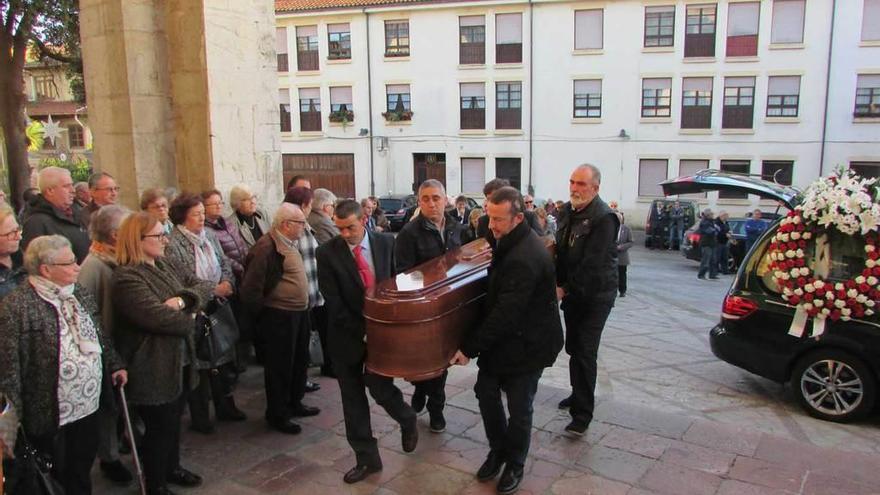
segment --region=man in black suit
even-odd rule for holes
[[[365,323],[363,312],[365,294],[379,282],[394,276],[394,238],[389,234],[367,232],[363,223],[364,212],[356,200],[344,200],[337,205],[333,221],[341,234],[317,248],[317,257],[319,286],[326,301],[330,318],[328,337],[331,357],[340,388],[347,438],[356,455],[356,466],[343,475],[345,483],[354,483],[383,468],[376,441],[372,434],[369,403],[364,388],[369,388],[371,395],[401,427],[403,452],[415,451],[418,440],[415,411],[404,402],[402,393],[394,384],[392,378],[378,376],[365,371],[364,362],[366,352]]]
[[[462,226],[467,227],[469,217],[471,210],[467,206],[467,199],[465,196],[461,195],[456,198],[454,207],[450,213],[454,220]]]

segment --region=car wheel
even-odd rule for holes
[[[732,253],[728,255],[726,270],[727,268],[727,273],[734,273],[737,271],[736,260],[733,254]]]
[[[876,396],[876,378],[860,359],[846,352],[835,349],[822,349],[807,354],[798,361],[792,373],[791,384],[799,402],[809,415],[820,419],[837,422],[849,422],[865,416],[872,410]]]

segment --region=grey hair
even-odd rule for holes
[[[51,166],[40,170],[38,177],[38,189],[42,192],[44,192],[48,189],[57,186],[60,182],[62,177],[70,177],[71,175],[68,170],[60,167]]]
[[[106,177],[113,179],[111,175],[105,172],[95,172],[89,176],[88,185],[90,189],[96,189],[99,181],[103,178]]]
[[[272,225],[276,230],[283,222],[295,219],[295,213],[299,211],[302,215],[302,210],[300,206],[284,202],[278,208],[274,216]]]
[[[90,189],[89,184],[86,182],[82,181],[74,184],[74,187],[75,191],[86,190]]]
[[[586,169],[590,170],[592,174],[593,182],[596,186],[601,184],[601,172],[597,166],[587,163],[583,164],[579,165],[575,169]]]
[[[709,216],[713,214],[713,210],[712,212],[711,208],[706,208],[701,212],[701,216],[704,218],[708,218]]]
[[[41,266],[53,263],[58,252],[65,248],[72,248],[70,241],[65,237],[58,235],[47,235],[38,237],[32,240],[29,244],[25,253],[23,264],[27,272],[31,275],[40,275],[39,269]]]
[[[418,190],[420,194],[423,189],[430,188],[434,188],[442,190],[442,195],[445,196],[446,192],[444,185],[438,180],[434,179],[428,179],[421,183]]]
[[[109,204],[100,208],[91,215],[89,230],[90,238],[94,241],[106,244],[113,244],[114,242],[112,235],[119,227],[122,221],[131,211],[124,207],[113,204]]]
[[[336,204],[337,198],[332,192],[327,189],[323,188],[318,188],[313,191],[313,210],[319,210],[323,209],[327,204],[331,205]]]
[[[253,193],[250,187],[244,184],[239,184],[232,187],[230,191],[229,196],[230,205],[233,210],[237,210],[241,202],[253,196]]]

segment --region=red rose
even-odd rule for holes
[[[858,318],[860,318],[864,316],[864,309],[863,309],[860,304],[859,306],[853,309],[853,315]]]
[[[860,283],[862,284],[858,284],[857,288],[860,293],[865,293],[869,292],[870,288],[870,286],[866,283]]]
[[[821,288],[819,288],[815,290],[816,294],[816,296],[821,298],[825,296],[825,294],[827,291],[827,290],[824,286]]]
[[[856,287],[856,284],[854,280],[847,280],[845,283],[845,287],[848,289],[852,289]]]
[[[814,295],[811,293],[805,293],[803,297],[804,301],[808,302],[812,302],[814,298]]]
[[[798,267],[803,267],[805,266],[805,262],[804,259],[799,259],[795,260],[795,266]]]
[[[880,266],[875,266],[872,270],[872,274],[875,276],[880,276]]]
[[[836,292],[836,298],[838,299],[842,299],[842,300],[846,299],[847,295],[845,290],[840,290]]]
[[[867,254],[868,258],[876,261],[879,257],[880,259],[880,252],[879,254],[876,250],[868,253]]]
[[[856,306],[858,304],[857,300],[853,298],[849,298],[846,302],[848,307],[852,308]]]
[[[872,274],[872,269],[870,268],[864,268],[862,272],[862,276],[867,277],[871,276]]]
[[[788,300],[790,304],[796,305],[800,303],[800,297],[796,295],[791,295]]]
[[[807,247],[807,244],[805,240],[799,240],[798,242],[798,246],[802,249]]]
[[[838,320],[839,319],[841,315],[841,311],[839,309],[835,309],[830,312],[829,317],[834,321]]]
[[[792,250],[796,250],[797,248],[797,243],[793,241],[789,241],[787,245],[788,249]]]
[[[806,285],[806,281],[805,277],[798,277],[796,281],[797,285],[801,287],[805,286]]]

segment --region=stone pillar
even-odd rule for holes
[[[148,187],[174,187],[195,192],[214,186],[226,194],[232,185],[242,182],[249,184],[271,210],[283,197],[279,142],[277,81],[274,50],[274,4],[272,0],[239,0],[231,3],[208,0],[80,0],[80,10],[82,47],[89,114],[94,140],[95,168],[113,174],[122,187],[123,203],[135,208],[139,194]]]

